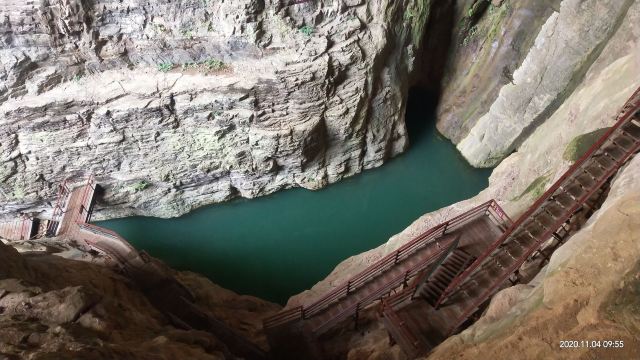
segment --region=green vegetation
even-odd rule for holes
[[[532,198],[535,199],[541,196],[544,192],[546,186],[549,181],[549,175],[544,175],[537,178],[518,196],[511,200],[517,201],[528,195]]]
[[[474,38],[477,33],[477,26],[475,25],[471,27],[466,34],[466,35],[463,40],[463,46],[465,46]]]
[[[411,30],[412,43],[416,47],[420,46],[424,32],[424,27],[426,23],[430,7],[431,7],[431,0],[414,0],[407,8],[404,16],[404,20],[410,24]]]
[[[213,58],[211,59],[206,60],[202,63],[210,70],[221,70],[227,66],[221,61],[217,59]]]
[[[404,14],[404,19],[409,22],[416,16],[415,12],[411,9],[407,9],[405,13]]]
[[[180,31],[180,34],[185,38],[192,40],[194,37],[192,30],[188,29],[184,29]]]
[[[305,25],[299,29],[301,33],[307,36],[311,36],[313,34],[314,30],[314,28],[307,25]]]
[[[197,62],[188,62],[181,65],[183,71],[191,69],[196,70],[201,70],[220,71],[229,67],[222,61],[215,58],[211,58],[206,60]]]
[[[150,185],[149,183],[143,180],[142,180],[131,185],[131,190],[134,192],[138,192],[147,189]]]
[[[166,28],[163,24],[153,24],[154,31],[158,33],[162,33],[166,32],[167,29]]]
[[[199,67],[198,66],[198,64],[193,62],[182,63],[181,67],[183,71],[186,70]]]
[[[71,79],[75,82],[79,82],[82,78],[82,76],[78,74],[77,74]]]
[[[158,71],[165,72],[165,73],[173,69],[174,68],[174,64],[170,62],[166,62],[162,63],[159,63],[157,66]]]
[[[563,159],[573,162],[577,161],[598,139],[606,132],[611,128],[602,128],[585,134],[579,135],[572,139],[566,147],[563,155]]]
[[[24,188],[21,185],[17,184],[14,186],[13,197],[16,199],[22,199],[26,196]]]

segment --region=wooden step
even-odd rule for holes
[[[596,157],[592,157],[592,160],[596,162],[601,165],[604,169],[608,170],[612,168],[616,165],[616,161],[605,153],[603,152],[599,152]]]
[[[587,191],[586,190],[582,185],[574,180],[567,185],[562,187],[565,192],[575,200],[577,200],[581,198],[583,194]]]
[[[625,133],[621,133],[615,138],[613,142],[618,146],[622,148],[626,151],[629,151],[636,146],[637,142],[637,140],[629,136],[626,136]]]
[[[640,122],[637,118],[626,124],[621,127],[624,132],[637,139],[640,139],[640,124],[634,124],[634,122]],[[638,116],[637,113],[636,116]]]
[[[594,179],[591,175],[586,173],[582,173],[582,174],[577,175],[574,177],[578,183],[582,185],[583,187],[588,189],[596,185],[596,181]]]
[[[621,148],[613,143],[610,143],[602,149],[605,153],[617,161],[619,161],[623,159],[625,155],[625,151]]]
[[[592,161],[588,166],[584,168],[585,173],[586,172],[595,179],[598,179],[605,174],[606,169],[605,169],[596,162]]]

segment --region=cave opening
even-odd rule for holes
[[[405,121],[411,145],[420,137],[434,135],[430,132],[434,132],[438,106],[452,46],[455,10],[455,2],[449,0],[435,3],[431,7],[423,31],[421,45],[417,56],[416,67],[414,71],[416,75],[410,79]]]

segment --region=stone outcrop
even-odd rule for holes
[[[0,3],[0,42],[0,212],[41,211],[55,196],[55,186],[69,176],[75,181],[92,172],[105,187],[105,203],[99,204],[97,218],[139,214],[167,217],[181,215],[196,207],[241,196],[249,198],[296,186],[316,189],[382,163],[407,147],[407,136],[403,118],[408,82],[429,8],[420,1],[312,1],[294,5],[278,0],[255,0],[154,2],[62,0],[16,1]],[[405,9],[411,9],[411,17],[405,17]]]
[[[439,112],[438,128],[457,143],[458,149],[472,165],[480,167],[493,167],[518,148],[529,135],[558,109],[569,95],[573,93],[583,80],[585,74],[623,23],[630,21],[628,11],[635,1],[590,1],[564,0],[556,11],[548,12],[555,2],[503,2],[500,7],[491,6],[485,12],[485,19],[462,33],[465,37],[458,45],[458,59],[450,69],[451,82],[445,82],[444,100]],[[546,22],[539,28],[540,19],[546,17]],[[637,33],[637,28],[631,25],[631,31]],[[463,58],[471,52],[474,56]]]
[[[197,359],[235,359],[225,344],[208,332],[179,329],[149,302],[141,290],[127,278],[107,268],[86,262],[74,261],[51,255],[22,255],[12,248],[0,243],[0,332],[0,358],[27,358],[156,359],[192,358]],[[176,273],[175,277],[192,292],[199,306],[254,342],[266,348],[266,342],[260,331],[260,319],[278,310],[279,306],[248,296],[240,296],[211,284],[208,280],[191,273]]]

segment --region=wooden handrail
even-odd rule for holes
[[[492,293],[496,291],[499,286],[524,263],[529,256],[534,253],[545,240],[549,238],[564,221],[557,221],[549,230],[545,231],[529,249],[497,279],[494,281],[492,286],[485,290],[467,310],[460,315],[448,333],[452,334]],[[626,160],[630,158],[635,151],[640,150],[640,144],[638,144],[625,153],[625,155],[620,160],[616,161],[616,165],[606,172],[597,183],[578,200],[568,213],[573,213],[598,189],[606,182],[609,177],[613,175]]]
[[[489,208],[498,209],[498,214],[505,214],[496,202],[492,199],[429,229],[369,266],[362,271],[329,292],[319,299],[307,306],[302,306],[302,313],[299,319],[307,319],[314,316],[322,311],[331,304],[345,297],[350,293],[392,267],[401,260],[403,260],[417,251],[427,244],[474,219],[479,215],[484,215]],[[279,321],[278,319],[287,317],[287,313],[281,316],[280,313],[265,319],[265,324]],[[507,216],[503,221],[511,221]]]
[[[564,183],[573,174],[584,165],[589,158],[609,139],[612,134],[631,119],[640,108],[640,88],[638,88],[629,100],[625,103],[624,107],[629,107],[623,114],[613,127],[600,137],[598,141],[591,146],[553,185],[530,207],[513,224],[466,269],[452,281],[442,294],[436,303],[437,307],[465,280],[503,243],[520,228],[520,226],[534,214],[543,204],[547,202]],[[584,200],[574,205],[574,211],[583,204]],[[613,169],[618,170],[615,166]]]
[[[407,270],[403,273],[398,275],[387,282],[381,287],[358,302],[344,309],[339,313],[313,329],[316,335],[323,333],[332,326],[351,315],[359,308],[363,308],[380,299],[395,288],[403,284],[406,279],[415,276],[421,270],[425,268],[441,255],[449,252],[459,244],[459,236],[453,239],[446,239],[442,243],[436,242],[437,248],[434,253],[430,255]]]

